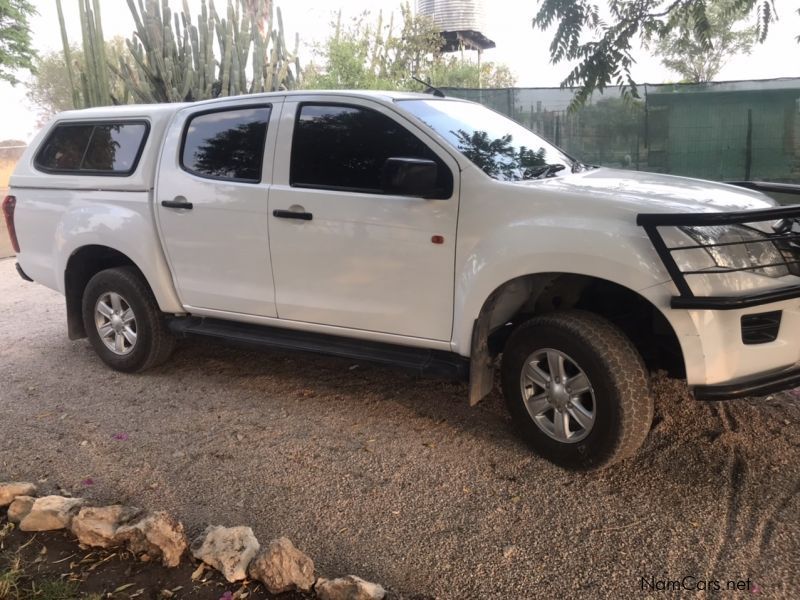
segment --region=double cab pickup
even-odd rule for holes
[[[800,207],[780,206],[758,191],[702,180],[587,166],[515,122],[478,104],[436,95],[407,93],[299,91],[221,98],[203,102],[97,108],[61,113],[41,131],[19,162],[3,205],[21,276],[65,294],[68,337],[88,339],[103,362],[122,372],[138,372],[166,361],[178,337],[205,335],[243,343],[354,357],[469,381],[469,401],[475,404],[493,390],[497,370],[509,410],[522,436],[543,456],[569,469],[598,469],[636,453],[652,425],[653,401],[648,390],[649,373],[661,368],[684,379],[699,401],[761,395],[800,385]]]

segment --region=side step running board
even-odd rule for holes
[[[383,364],[413,371],[420,374],[466,381],[469,379],[469,359],[453,353],[435,350],[423,349],[322,334],[208,318],[192,317],[172,318],[167,325],[178,336],[202,336],[215,338],[237,344],[285,350],[317,353]]]

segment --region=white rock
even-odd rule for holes
[[[73,518],[70,528],[72,532],[82,544],[96,547],[107,548],[119,545],[123,542],[117,535],[118,528],[129,523],[142,514],[142,510],[136,508],[119,505],[101,507],[87,507],[81,508],[77,515]]]
[[[258,552],[260,546],[251,528],[242,526],[236,527],[210,526],[192,542],[191,551],[193,556],[221,572],[228,582],[234,582],[246,579],[247,575],[247,567]]]
[[[382,600],[386,593],[383,587],[377,584],[366,581],[354,575],[349,575],[346,577],[330,580],[323,578],[319,578],[314,587],[317,595],[320,600]]]
[[[312,559],[296,548],[288,538],[282,537],[271,542],[269,546],[260,552],[250,564],[249,571],[250,577],[262,582],[273,595],[295,590],[310,591],[314,583],[314,564]]]
[[[37,491],[35,484],[24,482],[8,482],[6,483],[0,482],[0,507],[9,506],[17,496],[35,496]]]
[[[174,567],[178,565],[188,545],[183,525],[162,511],[145,514],[140,520],[118,527],[115,536],[119,542],[125,542],[131,551],[137,554],[145,553],[148,558],[161,557],[163,566]]]
[[[13,523],[19,523],[30,511],[36,499],[31,496],[17,496],[11,504],[9,505],[7,515],[9,521]]]
[[[85,502],[83,499],[51,495],[36,499],[27,515],[20,521],[19,528],[23,531],[47,531],[68,528],[75,514]]]

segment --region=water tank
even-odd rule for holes
[[[483,4],[482,0],[417,0],[417,13],[432,18],[445,39],[444,51],[454,51],[464,48],[469,49],[482,50],[495,47],[495,43],[484,35],[485,27]]]

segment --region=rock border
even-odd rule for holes
[[[182,523],[163,511],[146,511],[139,508],[118,504],[94,507],[85,499],[52,495],[39,497],[35,484],[24,482],[0,482],[0,508],[7,507],[8,520],[27,532],[69,530],[81,545],[103,548],[125,547],[141,561],[160,559],[165,567],[176,568],[187,553],[221,573],[228,582],[235,583],[249,578],[262,583],[271,594],[295,591],[313,593],[321,600],[382,600],[387,593],[381,585],[369,582],[353,575],[332,579],[316,576],[313,560],[299,549],[286,537],[279,537],[262,547],[250,527],[210,525],[189,544]]]

